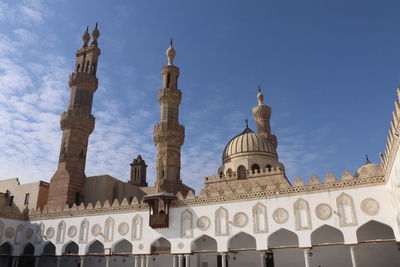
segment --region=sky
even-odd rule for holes
[[[264,95],[264,102],[272,108],[271,127],[278,140],[279,160],[286,166],[286,173],[291,182],[299,175],[306,181],[315,173],[322,181],[330,171],[339,179],[344,169],[354,173],[365,161],[364,155],[368,154],[371,161],[379,163],[378,153],[384,151],[397,89],[400,84],[400,38],[399,1],[341,0],[244,1],[234,0],[209,1],[157,0],[142,1],[68,0],[0,0],[0,179],[19,177],[21,184],[40,180],[49,181],[56,170],[61,141],[60,114],[66,110],[69,96],[68,78],[74,67],[76,50],[82,45],[81,36],[87,25],[91,31],[97,21],[100,31],[99,46],[102,50],[98,68],[99,87],[94,98],[93,113],[96,118],[95,130],[90,137],[86,169],[87,176],[108,174],[124,181],[129,179],[130,162],[140,153],[148,165],[148,183],[154,184],[156,149],[153,140],[153,125],[159,121],[159,106],[156,93],[161,89],[161,67],[166,64],[165,50],[169,47],[169,39],[173,37],[176,53],[175,63],[180,69],[179,87],[184,94],[180,109],[180,120],[186,130],[185,142],[182,148],[182,162],[181,179],[200,193],[205,175],[216,175],[221,162],[222,153],[227,142],[245,128],[244,120],[249,119],[249,127],[256,130],[251,108],[257,104],[257,86],[261,85]]]

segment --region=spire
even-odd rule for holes
[[[365,154],[365,158],[366,160],[365,164],[368,164],[372,162],[370,161],[367,154]]]
[[[83,33],[82,38],[83,43],[82,48],[86,48],[88,45],[89,39],[90,41],[90,36],[88,32],[88,27],[87,25],[86,31]]]
[[[174,65],[173,63],[176,53],[175,49],[173,47],[173,40],[171,37],[170,42],[170,47],[167,49],[166,54],[168,60],[168,64],[169,66],[173,66]]]
[[[98,29],[98,24],[97,21],[95,27],[92,32],[92,36],[93,40],[92,40],[91,44],[97,47],[97,39],[99,38],[100,34],[99,30]]]
[[[248,119],[245,119],[245,123],[247,129],[248,127]]]
[[[264,100],[263,94],[261,92],[261,88],[259,84],[258,86],[258,95],[257,93],[258,105],[260,106],[264,104],[263,102]]]

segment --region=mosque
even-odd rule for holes
[[[181,163],[181,147],[184,143],[185,129],[179,122],[179,107],[183,93],[178,87],[179,69],[174,62],[176,52],[171,44],[166,52],[167,64],[161,68],[162,88],[158,93],[161,115],[160,122],[154,126],[154,142],[157,148],[155,185],[148,185],[146,175],[147,164],[139,154],[132,162],[130,179],[127,183],[108,175],[86,177],[85,168],[88,140],[95,127],[95,118],[92,114],[93,96],[98,86],[96,73],[100,52],[98,41],[100,34],[97,24],[90,35],[87,30],[82,37],[83,45],[76,53],[76,65],[69,78],[70,98],[66,111],[61,114],[60,123],[62,134],[58,167],[49,183],[42,181],[22,185],[17,178],[0,180],[0,267],[7,267],[95,267],[171,267],[288,267],[353,267],[400,266],[400,167],[399,134],[400,102],[396,99],[385,151],[378,165],[368,160],[353,174],[345,169],[339,178],[330,173],[321,179],[314,175],[307,184],[299,176],[291,183],[285,173],[284,162],[280,162],[277,151],[278,139],[270,128],[271,107],[264,104],[263,93],[259,92],[252,111],[258,128],[254,131],[247,127],[229,141],[222,153],[221,167],[213,171],[216,175],[205,177],[203,189],[196,195],[193,189],[184,183],[180,175]]]

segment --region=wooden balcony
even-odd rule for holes
[[[155,229],[160,228],[168,228],[169,226],[169,218],[168,214],[153,214],[155,215],[150,215],[150,218],[149,223],[151,227]]]

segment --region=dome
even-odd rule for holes
[[[370,177],[381,176],[383,175],[381,167],[381,165],[375,164],[368,161],[358,169],[355,175],[355,178],[361,178]]]
[[[247,127],[244,131],[229,141],[224,150],[222,158],[222,161],[225,162],[228,160],[238,156],[245,156],[249,154],[255,154],[268,156],[277,159],[277,154],[275,149],[271,142],[266,138],[262,137],[254,132],[249,128]]]

